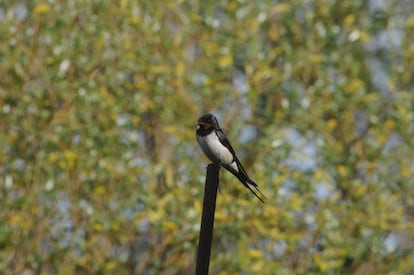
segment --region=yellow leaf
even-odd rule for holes
[[[388,119],[387,119],[384,124],[385,129],[387,130],[391,130],[395,129],[395,125],[396,125],[394,120]]]
[[[121,226],[119,222],[116,222],[112,224],[111,227],[112,230],[118,232],[121,230]]]
[[[401,175],[404,177],[411,177],[410,175],[412,172],[412,170],[406,167],[402,167],[400,171]]]
[[[203,18],[203,17],[195,13],[191,13],[190,19],[191,17],[192,22],[197,23],[198,23],[202,22]]]
[[[275,119],[279,119],[283,118],[284,114],[280,109],[279,109],[275,111],[274,115]]]
[[[223,56],[222,55],[219,59],[218,63],[220,68],[223,68],[228,66],[232,64],[233,64],[233,56],[229,54]]]
[[[53,152],[52,153],[51,152],[49,156],[49,160],[51,163],[55,163],[58,159],[58,157],[57,153]]]
[[[22,218],[22,216],[18,213],[14,213],[16,214],[11,215],[9,219],[10,224],[19,224],[21,222]]]
[[[259,273],[263,272],[264,268],[264,261],[258,261],[254,263],[251,267],[252,271],[257,272],[255,273]]]
[[[93,226],[93,228],[94,230],[100,232],[104,230],[102,229],[104,229],[102,224],[98,223],[95,223]]]
[[[293,193],[291,197],[291,207],[293,210],[300,211],[302,207],[301,208],[302,204],[302,200],[301,199],[297,194]]]
[[[168,187],[173,188],[174,182],[174,171],[172,165],[166,165],[165,170],[165,177],[166,183]]]
[[[410,16],[409,17],[406,22],[407,26],[407,27],[411,27],[414,26],[414,14],[413,14]]]
[[[349,26],[353,25],[354,21],[355,23],[356,18],[355,14],[349,14],[349,15],[345,17],[344,21],[343,25],[344,23],[344,26]]]
[[[178,76],[182,76],[184,74],[185,68],[184,64],[182,62],[178,62],[180,63],[177,63],[175,69],[176,73]]]
[[[127,0],[121,0],[120,3],[120,8],[124,10],[125,9],[127,8],[127,3],[128,5]]]
[[[367,187],[368,186],[359,184],[354,188],[354,192],[353,192],[356,197],[361,197],[365,195],[367,191]]]
[[[278,211],[277,207],[276,207],[272,205],[268,204],[264,206],[264,208],[263,212],[266,213],[266,216],[271,217],[276,217],[278,215]]]
[[[258,231],[259,232],[263,234],[266,234],[264,233],[268,232],[268,228],[264,225],[263,221],[256,219],[255,220],[254,218],[253,223],[255,227]]]
[[[337,125],[337,120],[333,119],[329,119],[327,123],[327,126],[328,130],[332,131]]]
[[[105,194],[106,192],[106,188],[103,186],[99,186],[94,189],[94,193],[99,196],[101,196]]]
[[[206,42],[203,46],[204,49],[206,54],[209,56],[217,53],[219,50],[220,49],[218,45],[217,44],[217,43],[210,42]]]
[[[150,66],[150,71],[155,74],[159,74],[168,72],[169,68],[168,66],[162,65],[156,65],[151,67]]]
[[[106,262],[105,267],[107,271],[111,271],[115,269],[117,266],[117,262],[113,261],[111,261],[107,263]]]
[[[169,125],[163,127],[163,131],[168,134],[174,134],[178,132],[178,130],[176,126],[177,125],[173,125],[169,124]]]
[[[328,267],[326,262],[324,261],[319,253],[318,253],[314,255],[314,261],[316,266],[323,272],[325,272],[326,271]]]
[[[66,162],[62,160],[58,161],[58,166],[63,169],[66,169],[67,167]]]
[[[131,20],[131,24],[136,26],[140,24],[141,22],[141,18],[137,16],[133,16],[130,20]]]
[[[215,220],[218,221],[226,221],[227,219],[229,217],[222,212],[220,211],[218,212],[216,212],[215,215]]]
[[[275,13],[285,13],[289,11],[290,11],[290,6],[288,4],[284,3],[280,3],[275,5],[272,7],[272,12]]]
[[[276,28],[273,28],[268,31],[268,35],[271,41],[276,41],[280,38],[280,34],[277,30]]]
[[[333,259],[335,260],[330,260],[328,263],[329,270],[330,269],[335,269],[343,265],[344,262],[343,259]]]
[[[159,220],[161,218],[161,214],[159,212],[153,211],[149,211],[148,213],[148,217],[151,222],[155,222]]]
[[[360,40],[363,42],[365,42],[371,39],[371,38],[370,34],[366,33],[368,32],[360,31]]]
[[[270,229],[270,233],[268,229],[268,231],[269,237],[270,237],[275,240],[276,239],[282,239],[282,236],[281,231],[280,233],[277,229],[274,228]]]
[[[139,116],[134,116],[132,119],[132,125],[136,127],[137,126],[139,125],[140,121],[141,120]]]
[[[351,80],[347,86],[347,90],[352,93],[354,93],[360,91],[361,89],[365,89],[366,85],[364,84],[366,83],[361,80],[357,78],[355,78]]]
[[[34,9],[34,14],[45,14],[49,12],[50,10],[50,9],[49,5],[45,4],[38,4]]]
[[[228,4],[227,8],[229,12],[235,12],[239,6],[239,2],[237,1],[232,1]]]
[[[141,213],[142,214],[136,214],[133,219],[133,221],[134,225],[138,225],[144,217],[145,216]]]
[[[263,254],[262,251],[261,251],[257,249],[253,249],[249,251],[249,256],[253,259],[261,259],[263,258]]]
[[[174,231],[178,229],[178,227],[176,223],[175,223],[167,220],[163,222],[163,227],[168,230],[170,231]]]
[[[64,158],[69,161],[73,161],[77,159],[78,155],[74,152],[69,150],[66,150],[64,153]]]
[[[310,63],[320,63],[322,62],[324,58],[323,59],[323,55],[319,54],[311,54],[307,55],[307,58]]]
[[[347,174],[347,170],[345,166],[343,165],[338,165],[337,167],[337,171],[340,176],[345,176]]]
[[[366,103],[370,103],[378,100],[379,98],[379,97],[378,93],[367,93],[369,94],[365,94],[362,99]]]

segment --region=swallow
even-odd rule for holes
[[[231,173],[247,188],[262,202],[264,203],[265,197],[259,189],[257,184],[248,176],[229,141],[222,129],[221,129],[215,115],[208,113],[201,116],[198,120],[196,126],[197,126],[196,135],[197,140],[202,150],[209,160],[219,165],[227,170]]]

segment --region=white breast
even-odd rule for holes
[[[233,161],[233,157],[230,151],[223,145],[221,143],[219,140],[217,135],[214,132],[204,137],[201,137],[197,136],[197,139],[199,144],[203,151],[209,159],[213,162],[218,163],[222,165],[228,165],[232,163]]]

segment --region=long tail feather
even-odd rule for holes
[[[254,181],[247,177],[241,177],[240,175],[236,175],[236,176],[244,186],[250,190],[263,204],[267,199],[263,193],[262,193],[258,187],[258,186]],[[250,186],[253,186],[255,190],[252,190],[254,189]]]
[[[250,179],[248,181],[249,184],[246,184],[245,185],[261,202],[264,203],[267,198],[265,196],[260,190],[255,182]],[[257,193],[248,185],[252,185],[257,192]],[[259,193],[260,195],[260,196],[258,195]]]
[[[238,167],[240,170],[240,172],[232,168],[234,167],[228,166],[229,167],[224,166],[224,168],[230,172],[239,179],[240,182],[247,188],[263,203],[265,202],[266,198],[264,195],[259,189],[257,184],[247,176],[247,174],[240,164],[238,162]],[[253,189],[251,186],[254,186],[254,191]]]

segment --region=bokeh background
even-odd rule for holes
[[[0,268],[4,274],[190,274],[194,272],[206,166],[208,162],[196,144],[194,122],[205,112],[215,112],[249,173],[269,199],[263,205],[228,173],[221,170],[221,192],[218,196],[213,247],[210,274],[414,274],[414,122],[414,1],[398,0],[337,1],[333,0],[261,1],[225,0],[220,1],[38,0],[30,1],[1,0],[0,5]]]

